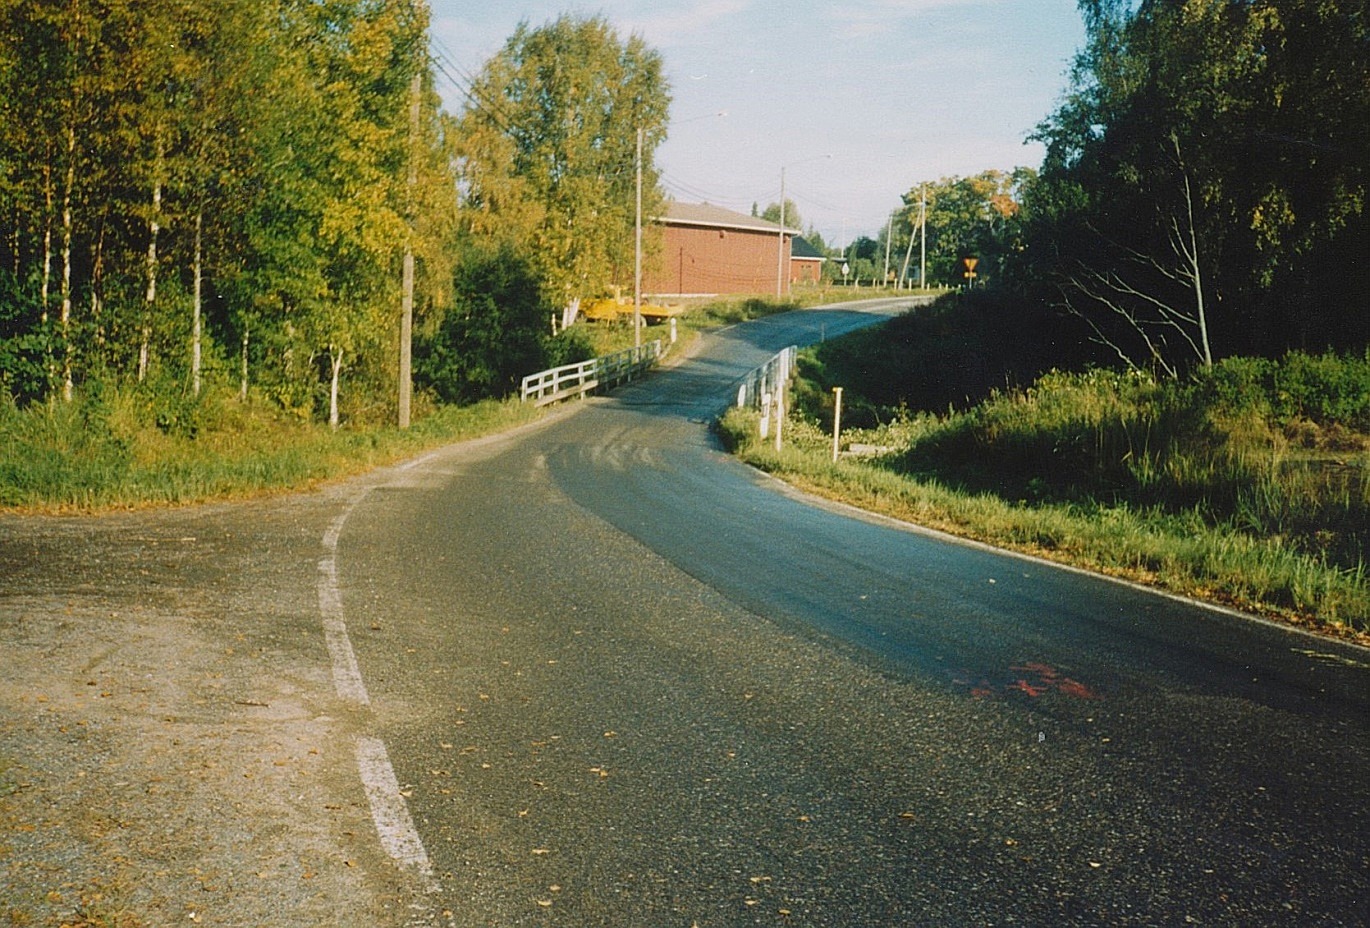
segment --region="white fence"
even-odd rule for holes
[[[737,402],[739,408],[751,407],[764,411],[773,402],[773,398],[789,380],[797,361],[797,347],[791,346],[782,350],[763,365],[748,373],[739,383]]]
[[[737,396],[737,408],[751,407],[759,410],[761,415],[759,425],[760,436],[763,440],[769,437],[773,418],[776,444],[779,449],[785,412],[785,389],[797,364],[797,346],[790,346],[775,355],[765,364],[753,370],[740,381]]]
[[[647,344],[586,361],[542,371],[523,378],[521,385],[521,399],[526,402],[531,400],[540,406],[573,397],[582,397],[602,386],[607,388],[623,382],[656,364],[663,355],[662,341],[658,339]]]

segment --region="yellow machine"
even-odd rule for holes
[[[621,320],[631,322],[634,312],[632,300],[620,297],[611,297],[589,301],[581,311],[582,317],[589,321],[606,322],[613,322]],[[662,305],[643,303],[639,309],[645,323],[650,325],[659,324],[674,316],[684,313],[683,306],[669,305]]]

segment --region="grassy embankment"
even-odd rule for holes
[[[198,399],[133,386],[82,392],[75,401],[20,409],[0,397],[0,509],[40,512],[87,511],[155,505],[177,505],[302,489],[414,456],[434,447],[500,431],[535,420],[543,412],[514,398],[461,407],[437,407],[420,396],[411,429],[403,431],[388,425],[351,422],[336,430],[285,412],[273,403],[255,398],[243,403],[227,388],[210,388]],[[795,307],[800,303],[738,298],[693,305],[679,325],[683,341],[706,329]],[[576,335],[600,355],[633,345],[631,325],[580,323]],[[652,327],[644,331],[646,341],[665,334],[665,327]]]
[[[982,401],[936,414],[911,412],[908,405],[881,406],[866,395],[925,375],[925,366],[957,362],[922,356],[907,332],[920,326],[908,318],[817,347],[802,355],[794,410],[781,452],[756,438],[755,415],[734,410],[722,422],[723,436],[746,460],[807,490],[938,529],[1157,586],[1167,590],[1349,635],[1370,634],[1370,586],[1364,565],[1370,536],[1370,353],[1363,357],[1292,355],[1279,362],[1234,358],[1181,383],[1099,370],[1081,374],[1048,373],[1027,389],[990,389]],[[867,426],[842,433],[844,447],[863,446],[876,453],[832,460],[832,386],[844,386],[855,418]]]

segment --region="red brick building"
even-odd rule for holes
[[[817,284],[822,280],[822,265],[826,258],[804,238],[795,235],[791,245],[791,282],[801,284]]]
[[[723,294],[775,294],[779,278],[786,293],[791,282],[817,280],[817,270],[823,258],[810,248],[798,262],[791,249],[798,230],[786,228],[782,239],[776,223],[707,204],[688,204],[671,201],[666,204],[665,215],[656,221],[661,230],[661,250],[647,261],[644,271],[643,292],[654,297],[701,296]]]

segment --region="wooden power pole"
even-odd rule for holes
[[[418,142],[420,123],[420,107],[422,83],[422,72],[416,68],[411,84],[409,114],[409,148],[406,209],[408,222],[403,259],[398,400],[398,427],[405,430],[410,426],[412,387],[412,340],[415,268],[414,261],[415,212],[414,203],[417,180]]]

